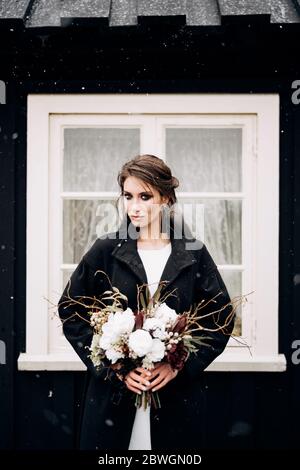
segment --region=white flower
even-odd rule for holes
[[[120,334],[128,333],[132,332],[133,328],[135,324],[135,316],[131,309],[127,308],[125,311],[121,312],[116,312],[114,318],[116,329],[119,333]]]
[[[111,315],[110,314],[107,322],[103,325],[102,329],[104,333],[110,332],[114,333],[112,335],[120,336],[121,334],[128,333],[132,331],[135,323],[135,318],[134,314],[130,308],[128,308],[124,311],[118,311]]]
[[[175,310],[170,308],[166,303],[161,303],[156,309],[155,314],[155,318],[157,318],[161,320],[164,324],[169,323],[169,322],[173,324],[177,318],[179,316],[178,315]]]
[[[165,350],[165,346],[163,342],[159,339],[155,338],[152,342],[152,346],[151,350],[147,355],[147,359],[151,360],[149,361],[157,362],[163,359],[164,357]]]
[[[102,361],[100,356],[94,355],[92,357],[92,361],[95,367],[101,366],[102,365]]]
[[[93,350],[100,347],[100,335],[98,334],[94,334],[92,338],[91,349]]]
[[[102,349],[106,350],[111,348],[113,344],[117,342],[117,337],[114,337],[108,333],[102,335],[99,341],[99,344]]]
[[[151,335],[146,331],[142,329],[139,329],[130,334],[128,343],[130,348],[140,357],[144,356],[149,352],[151,351],[152,347],[152,340],[153,342]]]
[[[109,349],[116,343],[120,340],[121,335],[132,332],[133,328],[135,324],[135,318],[134,314],[130,308],[128,308],[124,311],[116,312],[115,313],[111,312],[106,323],[102,327],[102,335],[99,342],[101,348],[105,350]]]
[[[124,355],[122,352],[118,351],[115,349],[113,348],[107,349],[105,354],[108,359],[111,360],[112,364],[116,363],[120,358],[124,357]]]
[[[158,338],[162,340],[166,338],[165,325],[161,319],[154,317],[150,317],[145,320],[143,327],[146,331],[152,331],[152,335],[154,338]]]
[[[142,359],[142,367],[148,370],[150,370],[154,368],[154,366],[153,362],[149,359],[148,360],[148,355],[146,356]]]

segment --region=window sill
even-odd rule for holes
[[[247,354],[226,353],[219,356],[206,370],[213,372],[282,372],[286,370],[286,359],[283,354],[271,355],[266,356],[262,355],[255,355],[251,356],[248,352]],[[87,370],[85,366],[75,354],[63,353],[54,353],[46,355],[33,355],[25,353],[21,353],[18,359],[18,370],[23,371],[82,371]]]
[[[250,353],[242,354],[224,353],[217,358],[205,371],[220,372],[282,372],[286,370],[286,359],[283,354],[265,355],[250,355]]]
[[[59,353],[39,354],[34,354],[20,353],[18,360],[18,370],[23,371],[85,371],[86,367],[75,353]]]

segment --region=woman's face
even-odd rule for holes
[[[152,226],[157,223],[161,223],[159,217],[161,206],[163,203],[167,202],[167,198],[162,197],[159,192],[152,186],[133,176],[130,176],[125,179],[123,190],[123,194],[125,210],[134,225],[140,227]]]

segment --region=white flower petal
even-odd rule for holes
[[[130,348],[132,349],[137,356],[141,357],[146,355],[151,349],[153,340],[150,334],[146,331],[142,329],[139,329],[130,334],[128,343]]]
[[[120,358],[124,357],[124,354],[119,351],[118,351],[113,348],[111,348],[107,350],[105,354],[108,359],[111,360],[112,364],[116,363]]]
[[[161,361],[164,357],[165,349],[165,345],[161,340],[157,339],[153,339],[151,351],[147,354],[147,358],[151,361],[156,362]]]
[[[169,322],[173,323],[177,320],[178,315],[175,310],[170,308],[166,303],[162,303],[156,308],[155,313],[155,318],[159,319],[165,324]]]

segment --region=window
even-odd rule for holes
[[[19,369],[80,370],[85,367],[63,336],[59,319],[50,313],[47,299],[55,303],[59,300],[63,287],[85,251],[103,231],[102,218],[118,195],[116,175],[123,162],[139,153],[151,153],[164,158],[181,181],[177,194],[185,216],[195,235],[203,239],[217,264],[232,296],[253,292],[239,314],[235,332],[242,337],[247,347],[231,338],[225,351],[207,370],[262,370],[279,371],[285,369],[285,357],[278,353],[278,278],[279,100],[278,95],[203,95],[199,94],[171,95],[117,94],[112,95],[29,95],[28,100],[27,239],[27,303],[26,352],[19,356]],[[199,203],[202,212],[185,211],[187,202]],[[117,221],[112,218],[110,230],[115,230]],[[202,223],[194,223],[200,218]]]

